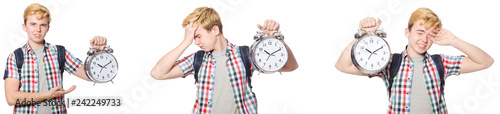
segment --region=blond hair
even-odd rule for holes
[[[45,17],[49,18],[48,19],[48,23],[50,24],[51,19],[49,10],[44,6],[40,4],[36,3],[34,3],[30,5],[25,9],[24,14],[24,24],[26,24],[27,18],[28,16],[32,15],[36,15],[37,20],[38,19],[41,19]]]
[[[212,8],[206,7],[200,7],[196,9],[186,17],[183,21],[182,26],[184,27],[190,23],[191,22],[195,22],[199,24],[205,29],[209,31],[211,31],[214,26],[218,26],[219,30],[219,31],[222,35],[222,25],[221,20],[218,13]]]
[[[408,22],[408,29],[411,30],[411,29],[415,22],[416,22],[422,19],[424,21],[419,25],[424,25],[425,29],[434,28],[441,28],[442,26],[441,21],[437,15],[431,10],[428,8],[420,8],[416,10],[412,13],[412,14]]]

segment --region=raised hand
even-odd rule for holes
[[[376,21],[375,18],[371,17],[367,17],[360,21],[359,25],[360,29],[361,30],[362,30],[370,34],[371,33],[373,33],[377,30],[379,26],[382,22],[379,17]]]

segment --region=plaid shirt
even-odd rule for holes
[[[257,105],[256,98],[252,91],[248,82],[246,79],[246,73],[244,64],[240,57],[240,52],[237,46],[230,43],[227,44],[226,51],[226,55],[227,59],[226,63],[228,75],[229,76],[231,85],[237,110],[238,114],[253,114],[257,113]],[[213,96],[214,78],[216,66],[216,59],[212,56],[212,52],[205,52],[201,66],[198,75],[198,83],[196,83],[197,89],[197,98],[194,106],[193,113],[198,114],[207,114],[211,113]],[[184,77],[190,75],[194,73],[193,63],[194,59],[194,53],[177,61],[177,63],[180,67],[184,73]]]
[[[411,59],[406,50],[402,52],[402,59],[399,71],[395,77],[392,85],[389,85],[388,80],[388,75],[390,74],[380,73],[375,75],[371,75],[370,78],[375,76],[377,77],[381,77],[385,83],[386,86],[392,86],[391,91],[389,98],[389,105],[388,114],[409,114],[411,102],[410,102],[413,71],[414,62]],[[434,114],[447,114],[447,110],[445,101],[444,94],[441,94],[440,85],[441,85],[439,76],[436,64],[434,62],[428,53],[424,53],[424,61],[423,71],[425,84],[429,95],[429,98],[431,102],[431,106]],[[460,70],[461,66],[462,60],[464,56],[449,56],[441,54],[442,62],[444,68],[445,76],[446,77],[453,75],[459,75]],[[385,72],[389,72],[390,68],[390,62],[387,68]]]
[[[4,80],[7,78],[14,78],[20,81],[19,91],[29,93],[39,93],[39,84],[38,86],[39,79],[37,57],[34,53],[33,48],[32,50],[28,43],[22,47],[24,57],[22,69],[20,75],[18,72],[18,68],[16,64],[16,57],[14,53],[12,53],[8,56],[6,70],[5,68]],[[49,43],[45,43],[43,49],[44,47],[44,52],[43,61],[47,78],[48,89],[50,89],[59,86],[63,86],[62,79],[63,79],[59,66],[56,46],[50,45]],[[80,60],[72,55],[66,50],[65,57],[66,57],[65,70],[72,74],[79,68],[82,63]],[[25,106],[14,106],[14,114],[36,114],[38,110],[38,106],[34,105],[29,105]],[[52,112],[56,114],[66,114],[66,109],[64,101],[64,96],[56,97],[57,98],[49,99],[55,102],[59,102],[57,106],[52,106]],[[31,101],[31,99],[26,99],[26,101]],[[41,103],[40,105],[45,105],[45,103]],[[21,98],[19,101],[22,102]],[[53,103],[51,102],[45,102],[48,103]]]

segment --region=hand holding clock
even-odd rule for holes
[[[269,36],[271,36],[278,31],[279,31],[280,25],[279,23],[274,20],[268,19],[266,20],[265,21],[263,25],[257,24],[257,27],[264,32]]]
[[[360,21],[360,22],[359,26],[360,30],[364,31],[370,34],[370,33],[374,33],[378,28],[379,26],[382,22],[379,17],[376,21],[375,18],[371,17],[367,17]]]
[[[105,37],[99,36],[93,36],[95,37],[91,39],[90,42],[91,47],[95,49],[103,50],[105,47],[107,43],[107,39]]]

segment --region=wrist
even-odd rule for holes
[[[450,42],[451,46],[455,47],[459,46],[460,42],[463,42],[463,40],[462,40],[457,37],[456,36],[453,40],[452,38],[451,44]]]

